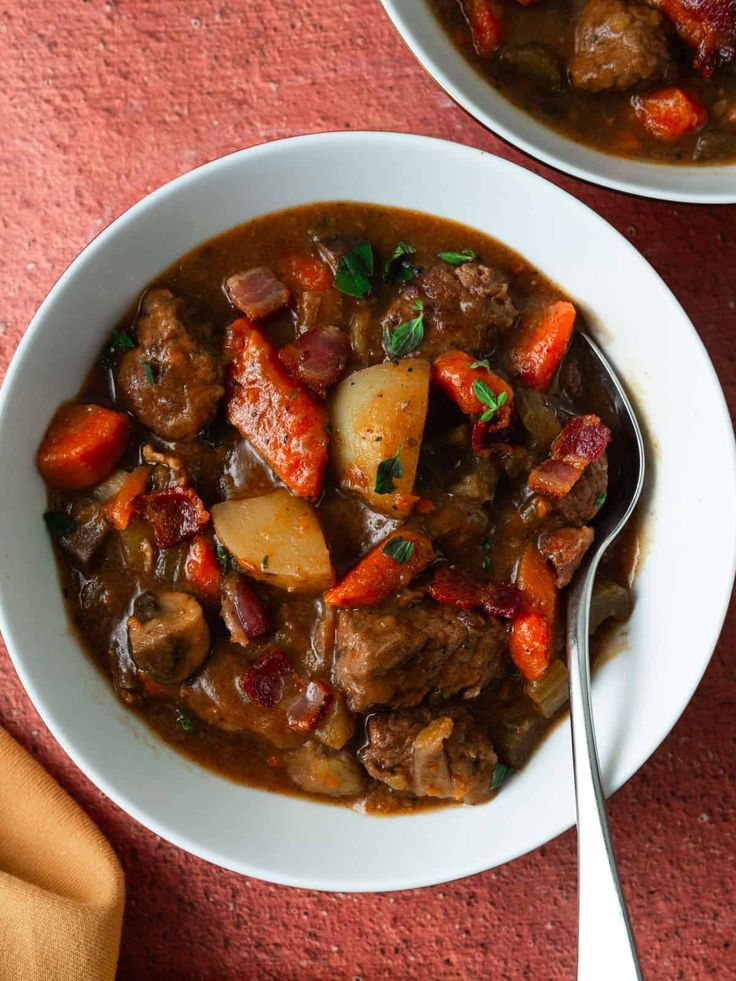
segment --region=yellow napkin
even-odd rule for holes
[[[46,772],[7,733],[0,729],[0,979],[11,981],[106,981],[115,977],[124,904],[124,876],[111,846],[92,822]]]

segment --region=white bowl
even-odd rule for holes
[[[676,300],[645,260],[608,224],[563,191],[521,168],[477,150],[425,138],[379,133],[338,133],[285,140],[239,152],[188,173],[147,197],[108,227],[66,270],[33,320],[12,362],[0,399],[0,625],[21,680],[48,727],[77,765],[116,803],[157,834],[214,863],[273,882],[346,891],[398,889],[450,880],[509,861],[567,829],[575,821],[568,724],[558,726],[529,763],[490,804],[386,819],[239,786],[206,771],[169,748],[115,698],[108,683],[84,655],[67,624],[50,545],[41,517],[46,495],[34,463],[35,449],[58,402],[74,396],[108,333],[150,279],[198,243],[257,215],[306,202],[345,199],[411,208],[470,224],[517,250],[572,295],[600,327],[599,337],[633,394],[654,442],[645,512],[645,557],[637,582],[636,610],[622,637],[623,650],[596,674],[593,697],[606,785],[611,792],[631,776],[663,740],[687,704],[707,664],[722,625],[733,577],[736,534],[736,471],[732,428],[718,381],[701,342]]]
[[[604,153],[570,139],[540,122],[508,100],[467,61],[451,41],[425,0],[382,0],[383,6],[408,47],[428,73],[456,102],[485,126],[518,148],[551,166],[575,176],[610,188],[660,199],[696,203],[736,203],[736,164],[691,166],[644,162]]]

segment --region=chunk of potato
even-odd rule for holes
[[[373,510],[395,517],[407,517],[414,503],[413,491],[428,403],[430,364],[424,359],[405,358],[397,363],[388,362],[372,366],[354,373],[340,383],[335,392],[330,408],[334,468],[340,487],[357,492]],[[382,461],[395,457],[400,448],[402,476],[394,479],[394,491],[382,494],[375,492],[378,467]]]
[[[284,488],[264,496],[218,503],[211,508],[211,514],[218,539],[245,571],[254,578],[271,583],[289,591],[320,592],[334,584],[334,575],[325,540],[314,510],[306,501],[294,497]]]

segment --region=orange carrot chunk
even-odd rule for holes
[[[248,319],[244,318],[231,324],[228,349],[233,359],[230,368],[227,402],[227,418],[253,446],[295,495],[315,499],[320,493],[328,456],[327,413],[323,404],[291,377],[279,360],[276,348]]]
[[[516,586],[521,590],[527,608],[542,615],[551,626],[554,622],[557,600],[557,591],[554,580],[554,573],[534,544],[530,543],[525,549],[518,566],[516,577]]]
[[[436,359],[432,366],[432,382],[453,399],[462,411],[470,415],[482,414],[489,409],[489,404],[478,397],[478,382],[488,387],[496,398],[504,391],[507,399],[494,415],[492,420],[495,427],[502,428],[509,424],[513,407],[513,390],[507,381],[465,352],[457,350],[450,350]]]
[[[566,301],[555,301],[522,323],[510,352],[510,360],[512,368],[517,377],[528,386],[542,390],[547,390],[566,351],[572,335],[576,314],[574,306]]]
[[[92,487],[110,474],[126,449],[131,433],[132,426],[128,415],[93,404],[69,404],[61,407],[54,416],[41,444],[37,456],[37,465],[45,481],[56,490],[77,490]]]
[[[104,510],[108,521],[118,530],[125,530],[128,526],[130,520],[134,513],[133,501],[136,496],[145,492],[147,488],[151,470],[149,466],[144,465],[137,468],[128,475],[117,493],[106,502]]]
[[[333,286],[333,275],[329,267],[319,259],[309,255],[302,254],[288,257],[283,263],[283,276],[291,284],[304,290],[326,290]]]
[[[209,538],[203,535],[198,535],[191,542],[185,564],[185,571],[186,577],[193,590],[208,600],[214,601],[219,600],[223,573],[213,545]]]
[[[707,121],[707,111],[700,101],[675,86],[670,86],[645,95],[635,95],[630,99],[636,118],[650,136],[662,142],[672,142],[693,131],[702,127]]]
[[[461,7],[470,28],[475,52],[481,57],[489,57],[500,47],[503,36],[503,24],[499,6],[492,0],[461,0]]]
[[[354,568],[348,572],[342,580],[324,594],[324,600],[329,605],[349,608],[376,605],[388,599],[405,586],[429,565],[436,558],[431,541],[421,533],[400,530],[391,534],[364,556]]]
[[[539,680],[545,673],[551,661],[551,628],[545,617],[538,613],[531,612],[514,619],[509,640],[509,651],[513,661],[526,680],[533,681]]]

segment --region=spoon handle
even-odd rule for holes
[[[589,611],[596,566],[596,561],[573,584],[568,604],[568,631],[567,640],[572,738],[577,815],[578,851],[578,981],[641,981],[642,977],[632,930],[619,880],[606,813],[593,722],[590,692],[589,645]]]

